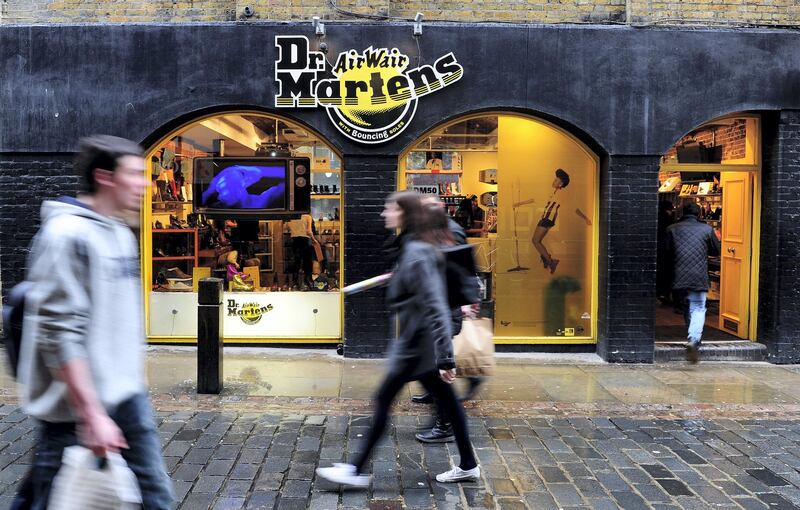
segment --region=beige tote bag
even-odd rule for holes
[[[492,323],[491,319],[464,319],[462,323],[462,329],[453,339],[455,361],[458,376],[488,376],[493,375],[495,365]]]

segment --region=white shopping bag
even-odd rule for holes
[[[98,460],[90,450],[80,446],[72,446],[64,449],[62,465],[55,478],[51,492],[48,509],[53,510],[125,510],[141,508],[141,495],[136,477],[122,457],[116,453],[107,453],[105,466],[100,469]]]

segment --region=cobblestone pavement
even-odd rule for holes
[[[697,419],[605,417],[471,417],[471,436],[483,470],[480,482],[448,485],[436,482],[432,475],[447,469],[457,455],[454,445],[421,445],[412,436],[431,417],[402,412],[394,417],[391,433],[376,449],[370,468],[375,477],[370,491],[341,489],[315,477],[315,467],[347,459],[359,446],[368,429],[369,417],[360,415],[293,414],[289,408],[267,414],[224,410],[192,410],[158,413],[166,461],[183,509],[399,509],[403,508],[614,509],[798,508],[800,499],[800,431],[800,415],[778,417]],[[16,482],[25,473],[34,441],[33,422],[12,405],[0,407],[0,506],[7,508]]]
[[[417,428],[430,422],[430,407],[409,404],[408,396],[416,390],[411,385],[399,396],[390,433],[376,450],[370,469],[375,479],[370,491],[341,489],[315,477],[315,467],[353,458],[368,430],[372,394],[383,372],[380,362],[304,353],[228,349],[225,360],[225,389],[220,396],[196,395],[193,380],[196,370],[193,350],[150,349],[148,370],[167,462],[182,509],[419,509],[520,508],[543,510],[554,508],[629,509],[800,508],[800,367],[761,364],[639,365],[606,365],[589,358],[567,363],[498,356],[497,374],[483,386],[477,399],[464,405],[470,418],[471,434],[483,471],[480,482],[456,485],[437,484],[432,476],[447,469],[457,455],[454,445],[422,445],[413,438]],[[16,484],[28,468],[34,441],[34,423],[18,410],[12,381],[0,369],[0,508],[7,508]]]

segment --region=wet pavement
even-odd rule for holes
[[[476,400],[466,404],[472,438],[483,472],[479,482],[451,485],[437,483],[433,477],[458,458],[455,445],[421,445],[413,434],[431,420],[429,407],[409,404],[407,396],[416,388],[408,387],[397,403],[390,433],[376,450],[369,469],[375,476],[370,490],[343,490],[315,477],[314,468],[351,458],[368,431],[371,395],[382,373],[381,361],[351,360],[320,352],[271,350],[226,350],[224,393],[218,396],[194,395],[194,352],[187,349],[151,349],[148,368],[166,460],[183,508],[357,509],[444,508],[608,509],[800,508],[800,367],[762,364],[716,364],[608,365],[593,356],[500,355],[496,375],[485,384]],[[32,421],[18,412],[8,379],[0,379],[4,406],[0,407],[0,507],[6,508],[15,484],[25,471],[34,442]]]

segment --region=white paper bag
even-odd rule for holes
[[[49,502],[48,509],[53,510],[131,510],[139,508],[141,503],[141,495],[136,477],[122,457],[116,453],[108,453],[106,466],[101,470],[98,466],[98,460],[90,450],[80,446],[72,446],[64,449],[62,464],[54,480]]]

